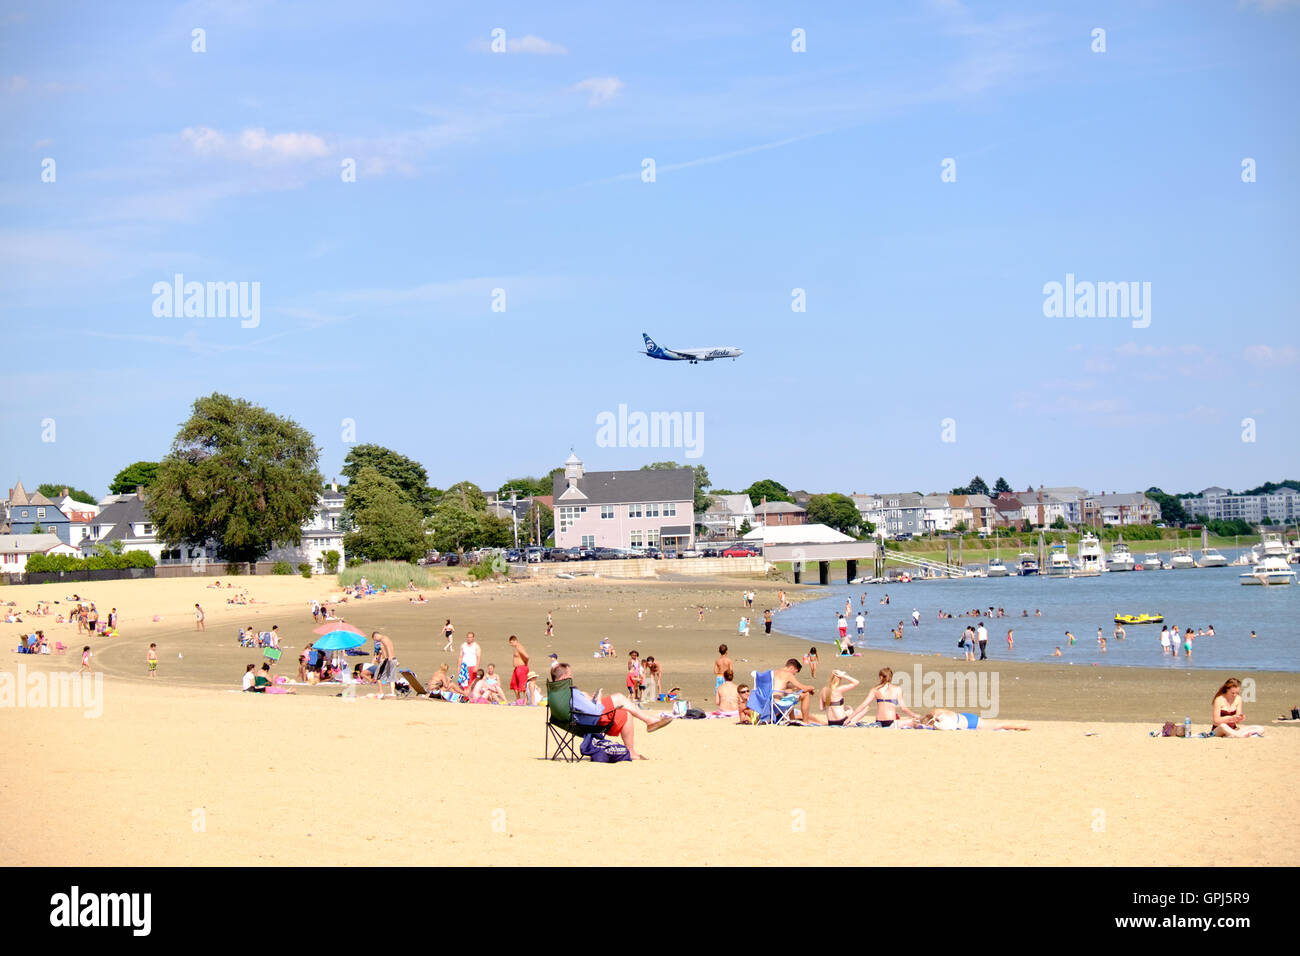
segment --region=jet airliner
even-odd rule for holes
[[[687,361],[693,364],[703,361],[710,361],[721,358],[736,358],[743,354],[742,350],[732,347],[688,349],[668,349],[657,345],[647,334],[642,333],[646,348],[645,355],[652,358],[671,361]]]

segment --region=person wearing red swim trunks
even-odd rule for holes
[[[528,664],[529,658],[526,649],[515,635],[511,635],[508,640],[513,652],[513,667],[510,680],[510,688],[515,694],[516,701],[522,700],[527,690],[528,672],[529,674]]]

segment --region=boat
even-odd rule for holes
[[[1228,565],[1227,558],[1216,549],[1211,547],[1202,548],[1200,560],[1196,563],[1198,567],[1223,567]]]
[[[1279,557],[1285,560],[1288,556],[1288,551],[1279,533],[1266,532],[1261,537],[1261,541],[1251,548],[1252,563],[1258,564],[1268,557]]]
[[[987,568],[986,576],[991,578],[996,577],[1005,577],[1009,575],[1009,571],[1001,559],[995,557],[989,561]]]
[[[1163,566],[1158,553],[1150,552],[1145,555],[1141,566],[1145,570],[1161,570]]]
[[[1125,625],[1134,625],[1162,623],[1164,620],[1163,615],[1142,613],[1137,615],[1129,614],[1116,614],[1114,618],[1114,623]]]
[[[1039,572],[1039,566],[1035,556],[1029,552],[1022,552],[1018,556],[1019,575],[1024,576],[1037,575]]]
[[[1072,571],[1072,567],[1065,543],[1059,542],[1050,546],[1048,561],[1047,574],[1054,577],[1062,577],[1069,576]]]
[[[1177,548],[1171,553],[1170,567],[1173,569],[1183,569],[1194,568],[1196,565],[1188,549],[1184,548]]]
[[[1113,547],[1107,562],[1107,569],[1112,572],[1119,571],[1132,571],[1136,563],[1127,545],[1119,540]]]
[[[1265,558],[1250,571],[1240,575],[1240,583],[1244,585],[1262,585],[1266,586],[1287,585],[1294,583],[1295,573],[1284,558],[1275,556]]]
[[[1104,554],[1098,538],[1093,533],[1086,533],[1079,539],[1078,550],[1078,569],[1075,574],[1085,576],[1090,576],[1102,573],[1105,569]]]

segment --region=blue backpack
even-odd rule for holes
[[[580,752],[594,762],[605,763],[627,761],[631,759],[627,748],[620,743],[610,740],[602,734],[594,734],[585,737],[580,747]]]

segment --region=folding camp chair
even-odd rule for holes
[[[428,692],[421,683],[415,673],[407,668],[399,671],[400,676],[404,678],[416,694],[422,697],[428,696]]]
[[[770,670],[762,672],[751,672],[753,683],[747,707],[757,715],[757,723],[769,723],[775,725],[789,725],[797,700],[776,698],[773,694],[773,672]]]
[[[552,760],[562,759],[566,762],[579,762],[584,758],[575,746],[575,738],[584,738],[590,736],[603,736],[604,731],[595,723],[578,723],[572,709],[572,678],[547,683],[547,713],[544,758]],[[555,746],[555,754],[549,752],[552,742]]]

